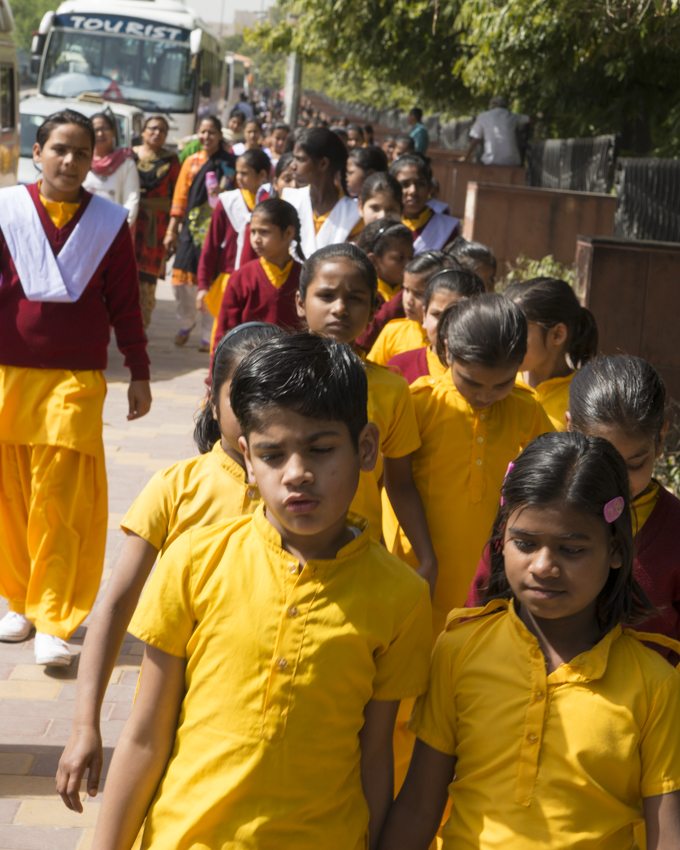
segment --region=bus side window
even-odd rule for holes
[[[15,93],[14,70],[13,66],[0,66],[0,128],[3,133],[15,130],[16,126],[15,119]]]

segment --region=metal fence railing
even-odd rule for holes
[[[527,185],[543,188],[609,193],[613,185],[615,166],[618,149],[618,138],[615,134],[591,138],[579,139],[558,139],[528,143],[527,151]]]
[[[645,158],[622,158],[618,160],[616,177],[617,207],[615,216],[614,235],[622,238],[680,242],[680,160]]]

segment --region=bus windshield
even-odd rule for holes
[[[194,107],[194,75],[191,70],[192,60],[188,44],[118,35],[86,33],[70,30],[53,29],[50,36],[43,71],[41,93],[48,96],[75,97],[85,91],[96,92],[112,100],[121,100],[142,107],[152,104],[157,108],[175,112],[192,112]]]

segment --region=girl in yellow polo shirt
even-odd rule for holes
[[[78,795],[84,771],[89,767],[87,789],[90,796],[96,796],[102,767],[102,743],[100,731],[100,714],[105,692],[127,628],[154,562],[180,534],[190,528],[207,526],[224,519],[252,514],[261,502],[257,488],[247,483],[243,456],[238,443],[241,432],[229,402],[229,392],[234,371],[245,355],[267,340],[281,333],[274,325],[252,322],[234,329],[222,339],[214,354],[210,400],[197,418],[194,437],[201,454],[156,473],[133,504],[120,525],[127,535],[105,595],[98,604],[87,634],[80,660],[77,695],[71,736],[61,758],[57,776],[57,788],[68,808],[83,811]]]
[[[382,511],[380,489],[383,482],[388,499],[404,527],[404,533],[417,555],[419,572],[434,590],[437,568],[422,501],[412,475],[412,455],[421,443],[408,384],[402,377],[383,367],[367,362],[369,420],[376,424],[380,433],[380,454],[373,472],[362,472],[352,510],[368,519],[372,536],[380,541],[382,526]],[[375,268],[364,252],[350,242],[325,247],[314,253],[303,268],[297,300],[299,314],[311,332],[332,337],[355,348],[355,340],[363,331],[371,318],[377,304],[377,280]]]
[[[550,278],[537,278],[513,284],[505,290],[504,295],[518,305],[525,315],[528,323],[528,343],[526,356],[521,366],[519,380],[521,384],[534,390],[556,430],[567,430],[565,415],[569,401],[569,386],[576,370],[597,354],[598,334],[595,319],[590,311],[581,306],[572,289],[565,281]]]
[[[646,618],[652,607],[634,577],[632,529],[626,464],[608,440],[575,433],[550,433],[535,439],[513,464],[502,486],[502,501],[491,533],[492,576],[485,607],[453,611],[433,655],[428,693],[417,700],[411,726],[418,739],[406,781],[388,817],[378,850],[414,850],[428,847],[437,832],[448,794],[452,809],[442,831],[443,849],[508,850],[633,850],[639,846],[633,833],[644,821],[650,849],[680,847],[680,738],[676,733],[680,704],[680,674],[644,642],[680,645],[666,637],[633,631],[624,625]]]
[[[366,226],[357,239],[357,245],[369,258],[375,267],[378,279],[378,291],[387,303],[402,289],[406,267],[413,258],[413,246],[410,231],[401,222],[390,219],[379,219]]]
[[[448,268],[455,268],[454,262],[441,251],[427,251],[412,259],[405,268],[402,289],[402,304],[405,318],[394,318],[384,327],[369,352],[368,359],[385,366],[391,358],[401,353],[421,348],[427,344],[427,334],[423,326],[425,294],[429,281],[435,276]]]

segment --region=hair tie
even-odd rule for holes
[[[621,515],[625,506],[625,501],[623,497],[619,496],[605,504],[603,511],[605,520],[609,523],[615,522]]]
[[[391,228],[403,224],[399,221],[389,220],[386,224],[382,225],[379,229],[372,241],[370,251],[373,252],[379,239]]]
[[[215,368],[218,358],[218,354],[224,346],[227,341],[234,336],[242,331],[252,327],[265,327],[269,325],[269,323],[258,321],[252,321],[244,323],[233,328],[224,335],[214,350],[212,357],[211,382],[213,381]]]
[[[503,493],[503,489],[505,481],[510,473],[514,468],[515,464],[511,461],[508,465],[506,472],[504,476],[503,485],[501,488],[501,496],[500,503],[501,507],[505,505],[505,501]]]

